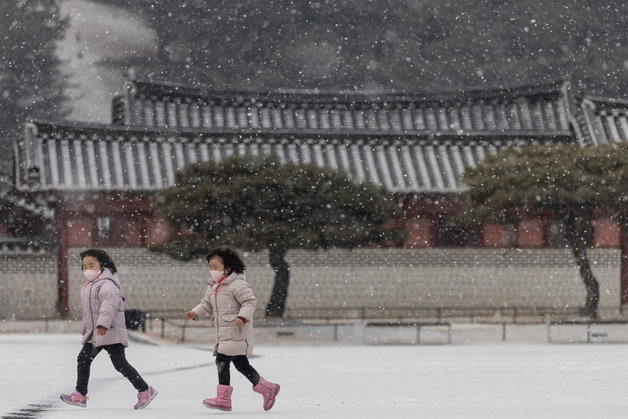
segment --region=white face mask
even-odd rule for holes
[[[211,279],[215,282],[217,282],[225,277],[226,275],[224,270],[219,271],[217,270],[210,270],[210,275]]]
[[[83,272],[86,279],[91,282],[98,278],[98,277],[101,273],[101,271],[99,270],[85,270]]]

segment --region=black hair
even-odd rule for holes
[[[109,255],[105,251],[98,249],[89,249],[80,253],[81,265],[82,270],[82,261],[86,256],[90,256],[96,258],[100,265],[101,269],[105,269],[105,268],[109,269],[112,273],[116,273],[117,270],[113,261]]]
[[[237,251],[231,248],[227,247],[220,247],[218,248],[212,249],[206,257],[206,261],[209,263],[210,259],[216,256],[221,257],[226,270],[228,270],[228,273],[234,272],[239,274],[243,273],[246,267],[240,256]]]

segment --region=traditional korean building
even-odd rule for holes
[[[28,199],[15,193],[15,183],[7,178],[0,176],[0,255],[7,254],[24,254],[43,253],[47,252],[53,239],[53,231],[52,226],[54,218],[54,211],[44,202]]]
[[[565,82],[544,85],[425,93],[333,93],[310,91],[219,91],[167,83],[149,83],[127,79],[123,93],[113,101],[113,125],[103,125],[35,120],[26,121],[24,135],[17,148],[17,190],[47,199],[54,207],[59,243],[60,281],[67,277],[66,255],[68,246],[143,246],[166,241],[173,231],[149,206],[152,192],[174,184],[174,172],[192,163],[238,156],[274,154],[281,160],[345,170],[353,179],[373,181],[396,193],[404,205],[403,215],[397,221],[411,232],[403,245],[411,247],[478,246],[542,247],[551,242],[551,226],[547,220],[531,219],[512,227],[484,226],[478,231],[451,226],[447,221],[456,211],[461,176],[466,168],[476,166],[487,155],[505,147],[562,142],[578,142],[589,145],[626,139],[626,114],[617,101],[614,108],[598,100],[576,98]],[[618,247],[620,242],[618,225],[604,217],[596,223],[596,245]]]
[[[609,99],[585,96],[578,102],[578,111],[575,116],[577,122],[575,125],[575,130],[581,142],[586,145],[595,145],[628,141],[628,100]]]
[[[216,159],[231,155],[276,154],[281,159],[315,164],[345,171],[355,178],[382,184],[392,191],[409,198],[406,212],[411,233],[405,245],[418,246],[478,244],[475,235],[450,232],[442,215],[455,203],[460,178],[466,167],[474,167],[485,155],[509,146],[577,141],[569,121],[574,107],[567,83],[488,90],[473,90],[433,93],[374,93],[264,92],[211,91],[172,84],[158,84],[126,80],[124,94],[114,100],[112,126],[30,121],[26,126],[22,155],[25,165],[40,176],[37,190],[75,192],[114,192],[151,191],[173,184],[175,171],[192,162]],[[542,238],[499,239],[493,244],[496,234],[480,238],[485,245],[543,245]],[[119,234],[112,232],[100,235],[114,241]],[[146,239],[127,239],[122,242],[144,244]],[[143,237],[152,241],[149,227]],[[112,223],[100,221],[103,228]],[[19,180],[20,189],[26,186]]]

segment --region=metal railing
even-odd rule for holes
[[[319,338],[323,341],[386,344],[386,339],[391,336],[400,336],[406,344],[445,343],[449,344],[473,340],[475,334],[485,341],[522,341],[522,333],[524,338],[551,343],[628,343],[628,320],[619,319],[613,320],[564,319],[521,323],[505,322],[476,322],[470,323],[463,320],[405,321],[380,319],[367,321],[308,322],[285,319],[258,323],[257,327],[268,329],[266,337],[288,339]],[[212,326],[210,320],[195,321],[184,319],[180,310],[162,310],[145,314],[147,332],[183,342],[198,339],[199,335],[187,336],[189,329],[208,329]],[[31,318],[14,321],[35,322],[40,333],[58,333],[66,329],[66,321],[54,318]],[[29,326],[30,333],[34,331],[33,326]],[[71,331],[80,330],[73,326]],[[395,329],[401,332],[396,334]]]
[[[359,320],[363,321],[382,320],[387,320],[403,322],[413,321],[434,321],[441,322],[455,320],[474,322],[478,321],[489,322],[512,322],[510,323],[549,321],[561,319],[571,319],[580,317],[579,307],[560,309],[554,307],[505,307],[483,306],[461,307],[450,306],[438,307],[374,307],[347,306],[343,307],[307,307],[292,309],[286,309],[285,318],[298,320],[302,319],[309,320],[323,320],[331,322],[341,320]]]
[[[592,328],[596,326],[602,326],[606,325],[610,326],[623,325],[623,326],[628,325],[628,320],[623,320],[569,320],[565,321],[551,321],[547,322],[547,335],[548,343],[553,343],[552,327],[557,326],[567,326],[571,325],[578,326],[586,326],[586,343],[592,343],[593,339],[606,338],[608,337],[608,333],[592,332]]]
[[[413,321],[418,322],[432,321],[443,322],[452,320],[473,322],[480,321],[485,322],[534,323],[550,321],[572,320],[576,319],[581,320],[580,309],[576,307],[561,309],[554,307],[494,307],[484,306],[462,307],[380,307],[344,306],[342,307],[316,307],[286,308],[283,319],[287,321],[322,321],[330,323],[346,321],[376,321],[409,323]],[[182,319],[185,311],[180,310],[149,309],[144,311],[147,315],[147,322],[152,318]],[[263,311],[259,309],[256,313],[256,319],[263,319]]]
[[[447,343],[452,344],[452,322],[423,322],[401,323],[387,323],[377,322],[375,323],[368,323],[364,324],[365,329],[392,327],[416,328],[416,344],[421,344],[421,329],[427,327],[445,327],[447,330]],[[207,328],[207,325],[199,324],[187,320],[179,321],[175,321],[161,317],[156,319],[160,322],[160,333],[161,338],[166,338],[165,330],[167,325],[174,327],[179,329],[178,340],[184,344],[186,340],[186,329]],[[321,325],[324,327],[331,327],[333,330],[332,334],[334,343],[339,341],[339,328],[345,326],[352,326],[351,324],[343,323],[334,323],[332,324]],[[295,326],[301,328],[307,328],[322,327],[318,324],[303,323]],[[292,336],[294,332],[280,330],[276,332],[277,336]]]

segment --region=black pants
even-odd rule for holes
[[[90,376],[90,371],[92,362],[99,353],[104,349],[109,355],[114,368],[130,381],[133,386],[140,392],[147,390],[148,386],[136,370],[127,361],[124,353],[125,347],[121,344],[106,345],[98,347],[94,347],[92,343],[86,343],[82,348],[77,359],[78,364],[77,369],[78,374],[77,381],[76,390],[82,394],[87,396],[87,389]]]
[[[219,384],[224,385],[230,385],[230,363],[232,362],[238,371],[244,375],[255,387],[260,380],[260,376],[256,370],[251,366],[246,355],[233,356],[229,356],[219,353],[216,357],[216,365],[218,370]]]

